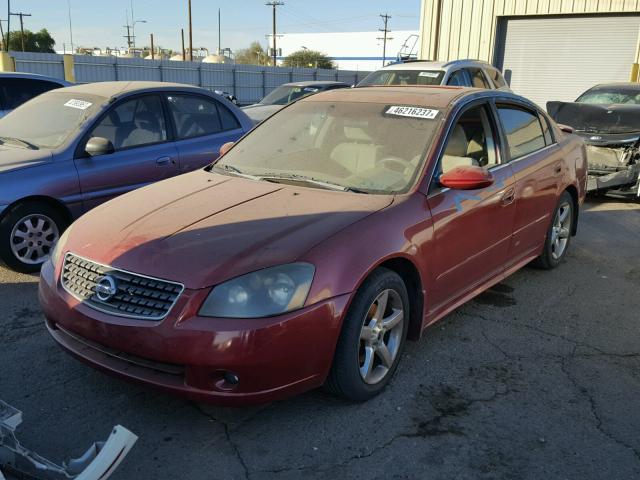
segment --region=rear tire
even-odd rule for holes
[[[68,225],[64,215],[50,205],[40,202],[26,202],[15,206],[0,220],[0,257],[8,267],[19,272],[28,273],[37,272],[53,251],[55,244]]]
[[[531,263],[536,267],[549,270],[555,268],[562,262],[565,257],[570,245],[575,209],[573,198],[569,192],[564,191],[553,213],[552,220],[546,238],[542,254]]]
[[[365,281],[356,293],[344,321],[326,386],[331,393],[352,401],[361,402],[373,397],[382,391],[393,376],[400,360],[408,329],[410,309],[407,290],[402,278],[394,272],[384,268],[378,268]]]

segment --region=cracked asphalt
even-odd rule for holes
[[[410,342],[395,379],[381,396],[364,404],[348,404],[319,391],[257,408],[228,409],[196,404],[119,381],[88,368],[61,351],[47,335],[36,299],[37,278],[14,273],[0,267],[0,397],[24,412],[24,422],[17,433],[24,444],[56,461],[81,454],[93,441],[106,437],[114,424],[122,424],[141,437],[114,479],[352,479],[640,479],[640,249],[640,203],[609,198],[589,201],[581,213],[578,237],[574,237],[567,262],[551,273],[527,267],[430,328],[419,343]]]

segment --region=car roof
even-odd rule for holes
[[[410,105],[425,107],[446,108],[458,97],[471,93],[487,91],[483,89],[442,86],[373,86],[360,88],[328,90],[315,95],[303,98],[298,102],[331,101]]]
[[[57,83],[61,85],[73,85],[70,83],[63,79],[47,76],[39,74],[24,72],[0,72],[0,78],[12,78],[33,79],[44,80],[53,82]]]
[[[589,90],[599,89],[604,88],[616,88],[632,89],[636,89],[640,90],[640,83],[634,82],[614,82],[610,83],[598,84],[588,89]]]
[[[426,69],[443,70],[455,67],[471,67],[469,66],[485,67],[492,66],[488,63],[480,60],[462,59],[463,60],[443,61],[415,60],[396,63],[383,67],[384,70],[413,70]]]
[[[203,88],[185,84],[165,82],[145,81],[113,81],[109,82],[97,82],[71,86],[66,88],[65,91],[100,96],[106,98],[110,98],[134,92],[150,90],[159,91],[157,90],[172,91],[179,90],[184,91],[186,90],[200,92],[209,92]]]
[[[351,86],[345,82],[333,81],[325,81],[319,80],[321,81],[308,81],[292,82],[286,83],[280,86],[300,86],[304,87],[307,86],[325,86],[340,85]]]
[[[433,86],[375,86],[345,89],[328,90],[301,99],[296,102],[333,102],[374,103],[389,105],[407,106],[407,105],[430,108],[449,109],[454,102],[466,97],[483,98],[491,98],[511,100],[526,104],[540,111],[543,110],[529,100],[509,91],[464,87],[435,85]]]

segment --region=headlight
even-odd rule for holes
[[[58,264],[59,261],[65,246],[68,239],[69,234],[71,230],[71,226],[65,230],[65,231],[60,237],[55,246],[51,255],[51,259],[54,266]]]
[[[238,277],[216,286],[211,292],[198,313],[203,316],[234,318],[255,318],[272,316],[298,309],[303,307],[310,289],[315,270],[313,265],[305,263],[294,263],[265,269]]]

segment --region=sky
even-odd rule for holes
[[[74,45],[86,47],[122,47],[126,45],[124,28],[126,15],[131,15],[132,1],[135,20],[146,20],[146,23],[136,23],[136,46],[149,45],[149,34],[153,32],[156,46],[178,50],[180,46],[180,28],[185,28],[185,41],[188,45],[188,21],[186,0],[11,0],[11,11],[29,13],[32,17],[24,17],[25,28],[36,30],[47,28],[56,41],[56,50],[63,50],[63,44],[70,45],[68,4],[71,8]],[[354,31],[371,31],[382,27],[381,13],[388,13],[392,17],[389,21],[389,30],[419,30],[420,0],[285,0],[285,5],[278,7],[278,33]],[[271,32],[272,8],[265,5],[265,0],[192,0],[193,34],[194,48],[205,47],[213,52],[218,47],[217,22],[217,10],[221,8],[222,26],[222,46],[235,50],[246,47],[255,39],[266,45],[265,35]],[[0,1],[0,18],[6,19],[7,0]],[[11,31],[19,28],[19,17],[11,17]]]

